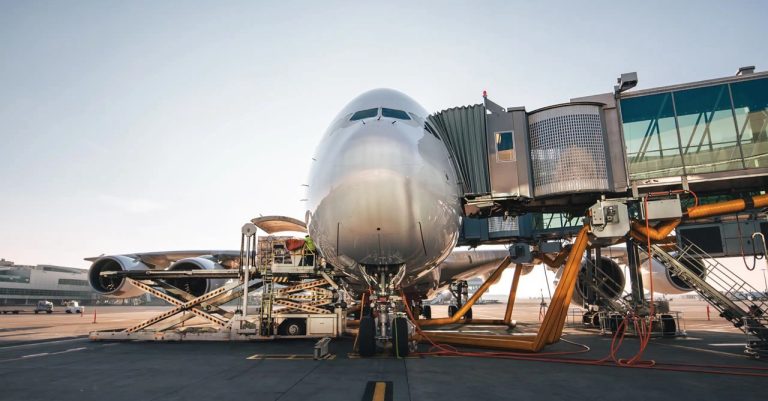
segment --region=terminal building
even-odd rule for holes
[[[40,300],[48,300],[57,305],[70,300],[74,300],[84,303],[90,303],[97,298],[97,294],[92,290],[87,278],[87,270],[61,266],[45,265],[30,266],[26,265],[17,265],[10,261],[0,258],[0,305],[31,305]]]

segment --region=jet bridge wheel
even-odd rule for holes
[[[363,316],[360,320],[360,324],[358,334],[358,351],[361,357],[369,357],[374,355],[376,351],[375,328],[376,330],[374,319],[369,315],[367,316]]]
[[[393,346],[392,348],[394,356],[399,358],[406,357],[409,351],[408,342],[408,324],[406,319],[402,317],[398,317],[393,320],[391,337]]]

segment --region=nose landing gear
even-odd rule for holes
[[[368,268],[371,272],[366,272],[366,277],[373,291],[371,297],[361,309],[363,313],[360,322],[357,341],[357,347],[360,357],[372,357],[380,350],[391,350],[391,354],[399,358],[407,356],[416,346],[415,341],[410,341],[414,330],[414,325],[408,321],[403,298],[394,293],[395,285],[399,285],[398,276],[401,276],[400,271],[404,272],[404,266],[399,266],[398,272],[393,273],[391,268],[383,267]]]

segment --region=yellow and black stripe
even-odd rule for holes
[[[367,384],[363,397],[362,396],[362,401],[393,401],[393,383],[390,381],[369,381]]]

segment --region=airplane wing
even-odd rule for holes
[[[182,259],[204,256],[210,257],[222,265],[229,268],[237,267],[237,262],[241,253],[236,250],[183,250],[181,251],[171,251],[128,253],[114,256],[127,256],[139,260],[154,269],[166,269],[173,263]],[[297,219],[285,216],[261,216],[251,220],[253,224],[263,231],[270,235],[279,232],[301,232],[306,233],[306,227],[305,223]],[[94,257],[86,257],[85,261],[94,262],[107,254]]]
[[[151,252],[131,253],[119,255],[141,260],[145,264],[155,269],[165,269],[178,260],[195,257],[208,256],[216,260],[222,265],[230,268],[235,267],[239,259],[240,254],[240,250],[182,250],[180,251],[169,251]],[[86,261],[93,262],[106,255],[85,258]]]

